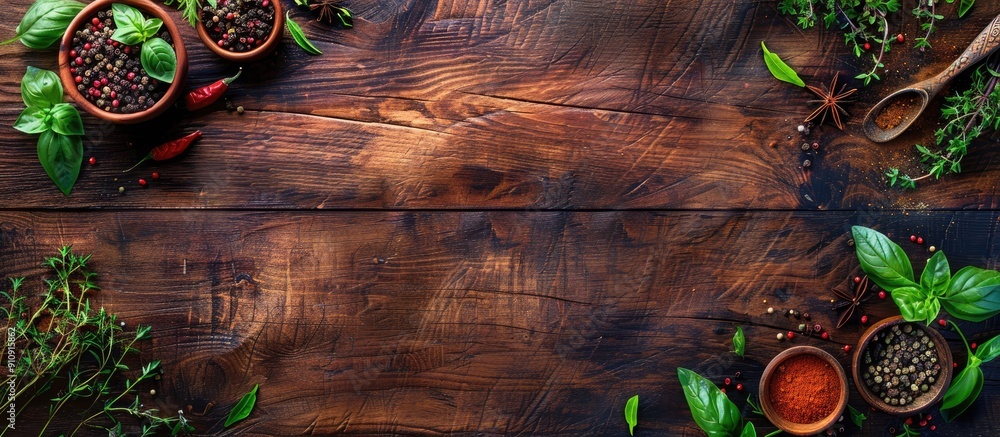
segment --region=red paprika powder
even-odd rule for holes
[[[839,403],[842,391],[837,371],[822,359],[813,355],[803,354],[789,358],[779,365],[770,379],[769,398],[776,413],[788,421],[801,424],[808,424],[817,422],[832,414]]]

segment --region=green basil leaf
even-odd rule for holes
[[[726,437],[738,435],[743,425],[741,412],[715,384],[694,372],[684,368],[678,368],[677,372],[679,380],[684,392],[686,400],[695,421],[703,431],[707,433],[709,437]]]
[[[881,233],[872,229],[860,226],[853,226],[852,232],[858,259],[863,270],[882,289],[892,292],[896,288],[908,286],[917,286],[913,279],[913,271],[910,262],[902,248]]]
[[[47,129],[40,135],[37,146],[39,161],[50,178],[64,194],[68,196],[78,177],[83,158],[83,147],[81,137],[74,135],[63,135]]]
[[[733,344],[734,352],[741,357],[744,357],[745,351],[745,336],[743,330],[741,326],[737,326],[737,330],[733,338]]]
[[[6,44],[19,39],[26,46],[33,49],[42,49],[50,47],[60,39],[66,31],[73,18],[84,8],[85,4],[72,0],[38,0],[29,7],[15,31],[17,36],[1,44]]]
[[[982,370],[977,366],[968,366],[959,373],[952,381],[942,400],[940,411],[946,422],[950,422],[966,410],[978,397],[982,389],[984,381],[984,376]]]
[[[63,89],[58,76],[55,72],[39,69],[28,65],[26,73],[22,78],[20,87],[23,101],[27,107],[49,108],[62,101],[63,93]]]
[[[177,60],[175,51],[171,45],[161,38],[155,37],[147,40],[142,44],[140,56],[141,64],[149,76],[166,83],[172,83],[176,72],[176,68]]]
[[[905,320],[913,322],[916,321],[926,321],[933,308],[928,306],[929,301],[937,302],[937,299],[927,294],[925,290],[915,287],[901,287],[892,291],[891,296],[899,308],[901,313]],[[932,318],[937,314],[937,310],[933,312]],[[936,309],[940,309],[939,302]]]
[[[862,413],[856,409],[852,406],[848,405],[848,410],[852,421],[859,429],[862,428],[863,422],[867,419],[866,415]]]
[[[805,87],[805,84],[795,71],[783,61],[781,60],[779,56],[769,51],[763,41],[760,43],[764,53],[764,60],[767,67],[771,73],[776,79],[790,83],[801,87]]]
[[[258,383],[253,389],[242,397],[230,412],[223,426],[227,428],[231,425],[244,419],[249,416],[256,402],[256,395],[259,385]]]
[[[13,127],[18,130],[27,134],[39,134],[49,129],[49,125],[50,119],[47,118],[51,109],[44,109],[32,106],[29,106],[20,114]]]
[[[50,114],[52,119],[51,128],[57,133],[65,135],[84,135],[84,130],[82,121],[79,113],[75,107],[68,103],[59,103],[51,108]]]
[[[931,295],[938,296],[942,295],[946,292],[951,276],[950,266],[947,259],[942,251],[937,251],[928,261],[921,275],[920,283],[923,288],[928,291]]]
[[[953,276],[943,297],[943,306],[950,314],[958,318],[974,322],[980,322],[1000,313],[1000,272],[968,266],[961,269]]]
[[[307,53],[313,55],[321,55],[322,53],[305,35],[300,26],[290,18],[290,10],[286,14],[286,26],[297,44]]]
[[[752,422],[747,421],[739,437],[756,437],[757,435],[755,428]]]
[[[634,394],[626,403],[624,412],[626,421],[629,427],[629,431],[630,435],[634,435],[633,432],[634,428],[637,424],[637,411],[639,396]]]
[[[1000,355],[1000,335],[998,335],[978,346],[975,355],[978,358],[983,362],[987,362],[991,361]]]
[[[974,4],[976,0],[962,0],[959,5],[958,13],[958,17],[961,18],[969,11]]]
[[[144,21],[141,32],[144,40],[150,38],[155,37],[157,33],[160,29],[163,23],[161,19],[157,18],[152,18]]]
[[[114,40],[127,45],[136,45],[141,43],[146,40],[143,31],[146,20],[141,11],[131,6],[118,3],[113,3],[112,8],[116,29],[111,38]]]

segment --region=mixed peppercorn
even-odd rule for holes
[[[923,394],[928,392],[937,380],[941,370],[935,343],[923,329],[911,323],[904,323],[879,332],[874,336],[864,352],[862,366],[862,380],[870,392],[887,404],[893,406],[904,406],[912,403]]]
[[[74,77],[77,89],[88,101],[107,112],[124,114],[138,112],[151,108],[165,93],[169,85],[149,77],[141,65],[139,45],[125,45],[111,39],[116,29],[112,9],[100,11],[81,28],[75,31],[70,52],[70,72]],[[172,40],[167,29],[162,29],[157,36],[172,44]]]
[[[202,24],[219,47],[234,52],[244,52],[252,50],[262,45],[269,37],[273,29],[275,18],[275,10],[271,0],[218,0],[216,9],[208,5],[203,7],[201,12]]]

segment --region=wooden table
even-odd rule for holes
[[[10,128],[22,108],[18,85],[26,65],[56,69],[55,51],[31,51],[18,43],[0,48],[0,204],[0,272],[39,288],[45,271],[38,263],[64,245],[92,257],[103,291],[94,299],[129,324],[152,324],[154,339],[142,348],[141,360],[162,359],[164,371],[156,396],[141,399],[166,411],[185,409],[200,434],[627,435],[622,407],[632,394],[640,394],[638,435],[703,435],[691,418],[676,377],[676,367],[689,367],[718,381],[740,370],[745,391],[729,396],[742,408],[770,358],[792,345],[817,345],[850,366],[842,345],[855,343],[864,328],[856,322],[834,331],[831,341],[803,337],[781,343],[774,337],[800,322],[778,314],[794,308],[827,327],[835,325],[831,288],[845,285],[858,270],[848,231],[853,224],[875,227],[901,243],[915,261],[926,257],[929,244],[946,252],[954,270],[966,264],[998,269],[1000,210],[998,143],[980,140],[970,152],[961,174],[908,191],[887,188],[881,173],[890,165],[916,168],[912,146],[933,132],[938,114],[925,115],[922,127],[887,145],[873,145],[860,134],[860,118],[871,104],[898,86],[934,75],[1000,11],[1000,4],[980,0],[968,17],[956,20],[952,4],[927,54],[901,46],[889,54],[883,80],[860,90],[844,133],[826,124],[804,138],[795,129],[812,109],[811,94],[771,78],[762,61],[761,40],[795,67],[808,83],[826,84],[838,73],[850,79],[862,68],[835,31],[799,29],[769,1],[353,0],[356,28],[347,30],[310,23],[307,11],[291,12],[324,55],[307,56],[286,36],[277,54],[247,68],[225,97],[242,115],[219,104],[193,114],[178,109],[145,126],[112,126],[85,114],[85,154],[99,163],[85,166],[71,197],[62,196],[38,165],[34,138]],[[1000,378],[995,364],[988,364],[986,388],[974,407],[954,424],[940,423],[936,435],[987,435],[1000,411]],[[189,86],[204,84],[236,71],[200,44],[192,27],[182,25],[191,63]],[[206,136],[182,158],[121,173],[154,145],[200,128]],[[261,389],[251,418],[225,431],[224,417],[243,393],[259,382]],[[0,9],[0,35],[10,36],[30,0],[13,0]],[[885,435],[902,420],[873,413],[860,435]],[[863,306],[873,320],[899,313],[889,299]],[[746,358],[732,355],[730,340],[737,325],[747,330]],[[964,326],[979,340],[1000,331],[996,319]],[[136,181],[154,171],[162,175],[143,190]],[[762,417],[749,415],[762,434],[774,429]],[[913,38],[918,24],[909,15],[902,31]],[[800,151],[802,140],[821,144],[818,152]],[[924,236],[923,247],[904,241],[911,233]],[[852,386],[850,405],[867,408]]]

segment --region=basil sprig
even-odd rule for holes
[[[872,229],[855,225],[852,230],[857,256],[863,270],[878,286],[889,292],[907,321],[923,321],[930,324],[943,307],[952,316],[972,322],[980,322],[1000,313],[1000,272],[967,266],[952,275],[949,264],[943,252],[937,252],[928,261],[921,275],[919,283],[915,281],[912,267],[903,249],[884,235]]]
[[[752,426],[746,427],[739,409],[715,384],[695,372],[685,368],[677,368],[678,377],[694,420],[709,437],[716,437],[755,436],[756,432]]]
[[[953,323],[949,322],[957,331],[966,347],[968,356],[966,366],[952,381],[943,397],[940,411],[944,419],[949,423],[970,407],[973,402],[978,398],[984,383],[984,374],[979,365],[994,360],[1000,353],[1000,336],[996,336],[979,346],[974,354],[971,350],[964,335],[958,326]]]
[[[776,54],[769,51],[763,41],[761,43],[765,64],[770,72],[776,79],[796,85],[800,87],[805,87],[805,83],[790,66],[789,66]]]
[[[81,137],[84,133],[82,121],[78,111],[72,105],[62,102],[63,90],[61,83],[56,73],[29,66],[21,82],[21,95],[26,107],[15,122],[13,128],[28,134],[40,134],[37,146],[38,157],[43,168],[56,185],[65,195],[69,195],[78,177],[83,158],[83,147]]]
[[[4,45],[19,40],[26,46],[33,49],[44,49],[50,47],[63,36],[74,17],[84,8],[84,4],[74,0],[38,0],[29,7],[15,31],[16,35],[12,38],[0,44]]]
[[[741,357],[744,357],[745,353],[745,335],[741,326],[737,326],[737,330],[732,340],[733,344],[733,352]]]
[[[301,27],[290,18],[290,10],[286,14],[286,26],[296,43],[307,53],[311,55],[321,55],[322,53],[306,36]]]
[[[142,67],[150,77],[166,83],[172,83],[176,72],[177,57],[174,48],[163,39],[155,36],[159,31],[162,25],[162,20],[155,18],[146,19],[142,12],[135,8],[124,4],[114,3],[112,8],[116,29],[111,38],[123,44],[130,45],[141,45],[140,52],[140,59]]]

